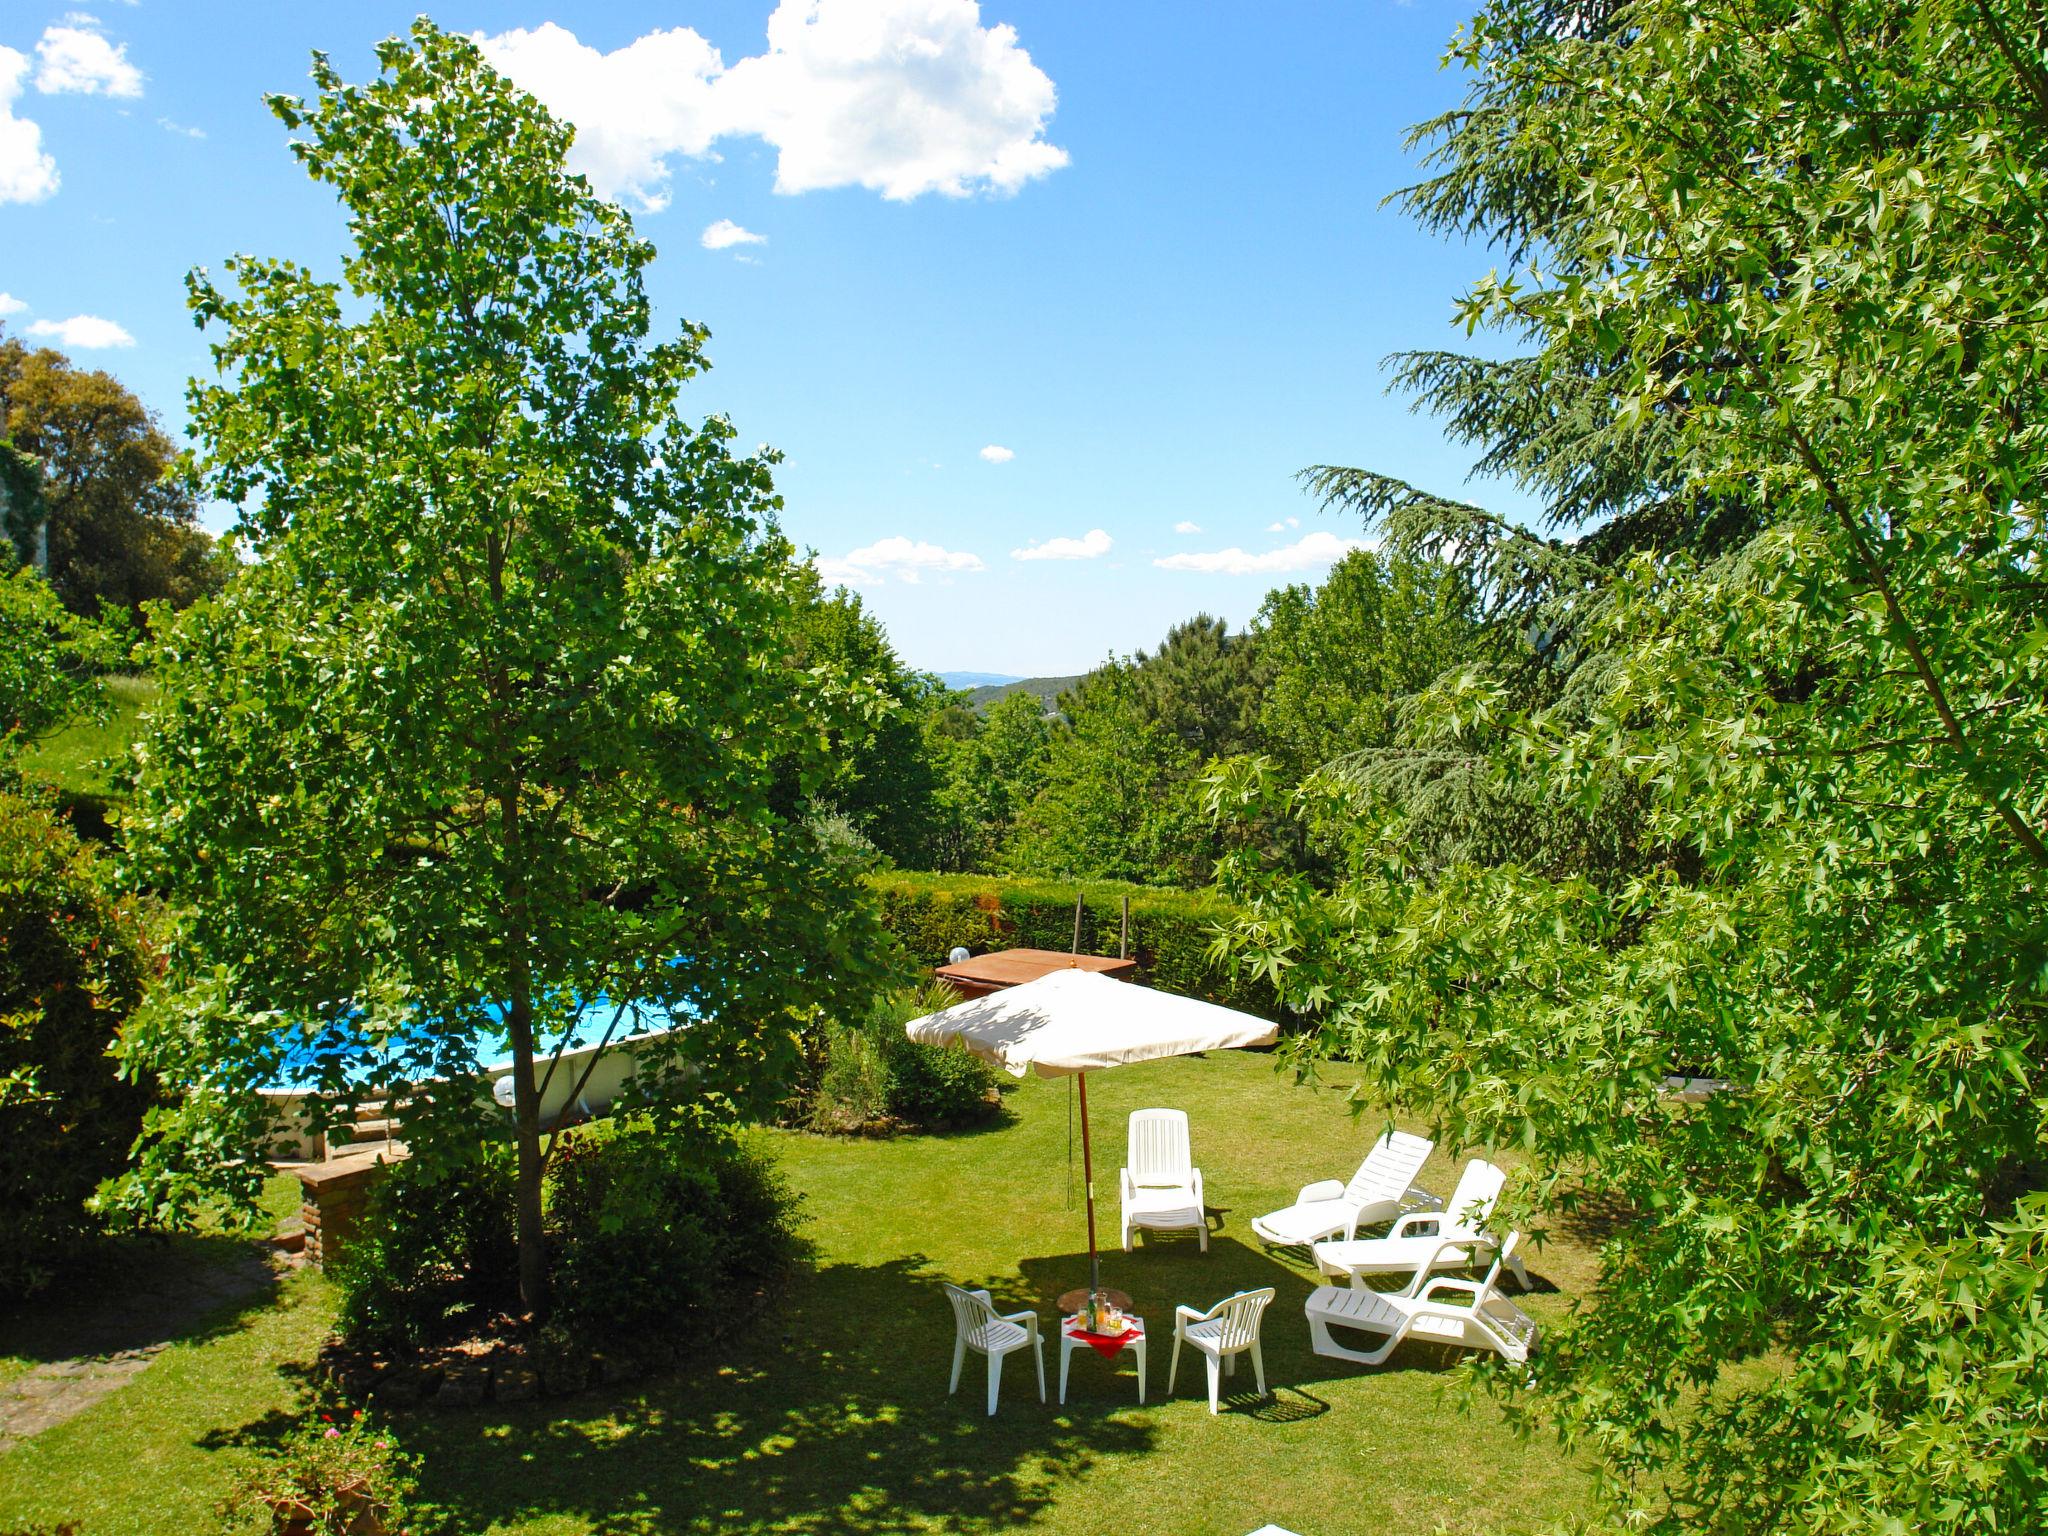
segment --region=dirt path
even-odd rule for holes
[[[142,1373],[167,1347],[197,1332],[209,1317],[274,1285],[277,1272],[271,1259],[263,1252],[251,1247],[229,1259],[198,1264],[165,1263],[140,1273],[114,1297],[86,1307],[69,1309],[52,1319],[50,1342],[66,1351],[64,1357],[44,1360],[0,1386],[0,1455],[37,1434],[79,1414]]]

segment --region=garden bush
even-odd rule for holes
[[[652,1126],[641,1120],[599,1122],[568,1133],[555,1151],[549,1172],[547,1226],[553,1266],[553,1322],[579,1341],[596,1344],[694,1337],[748,1314],[788,1273],[802,1250],[796,1234],[796,1201],[766,1158],[730,1142]]]
[[[1084,884],[979,875],[944,875],[890,871],[864,877],[882,906],[885,924],[920,966],[942,965],[956,945],[980,953],[993,949],[1028,947],[1065,951],[1072,947],[1077,893],[1084,903],[1080,949],[1088,954],[1118,954],[1122,899],[1130,899],[1130,953],[1138,960],[1142,978],[1152,986],[1278,1020],[1283,1010],[1269,982],[1219,969],[1209,958],[1218,931],[1240,920],[1239,909],[1210,892],[1184,892],[1104,882]]]
[[[360,1348],[406,1348],[448,1340],[518,1304],[513,1165],[509,1148],[488,1147],[469,1163],[442,1167],[415,1158],[397,1162],[372,1189],[362,1218],[329,1272],[342,1294],[337,1323],[344,1338]]]
[[[0,784],[0,1234],[0,1296],[20,1296],[44,1286],[97,1229],[87,1203],[101,1182],[121,1170],[153,1095],[147,1083],[120,1078],[108,1047],[142,993],[149,962],[136,912],[113,894],[105,864],[41,803]]]
[[[997,1070],[961,1048],[927,1046],[909,1039],[902,1028],[910,1020],[960,1001],[957,993],[943,983],[930,982],[920,987],[902,988],[881,996],[863,1019],[851,1024],[827,1023],[822,1033],[822,1060],[807,1102],[807,1123],[817,1131],[856,1132],[899,1125],[925,1130],[951,1128],[986,1120],[999,1111]]]

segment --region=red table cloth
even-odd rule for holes
[[[1078,1318],[1068,1318],[1063,1325],[1063,1330],[1067,1336],[1086,1344],[1106,1358],[1111,1358],[1143,1337],[1143,1326],[1141,1320],[1134,1318],[1129,1319],[1131,1326],[1123,1334],[1109,1335],[1093,1333],[1081,1327]]]

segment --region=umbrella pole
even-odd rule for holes
[[[1086,1072],[1077,1073],[1081,1125],[1090,1267],[1090,1286],[1091,1300],[1100,1290],[1095,1213],[1095,1193],[1092,1175],[1092,1153],[1086,1091]]]

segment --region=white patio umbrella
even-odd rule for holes
[[[1215,1050],[1267,1045],[1278,1037],[1275,1024],[1250,1014],[1077,969],[1051,972],[1035,980],[985,995],[909,1022],[905,1029],[911,1040],[934,1045],[958,1044],[1020,1078],[1033,1071],[1046,1078],[1074,1076],[1078,1081],[1087,1208],[1091,1295],[1100,1291],[1086,1085],[1087,1073],[1138,1062]]]

